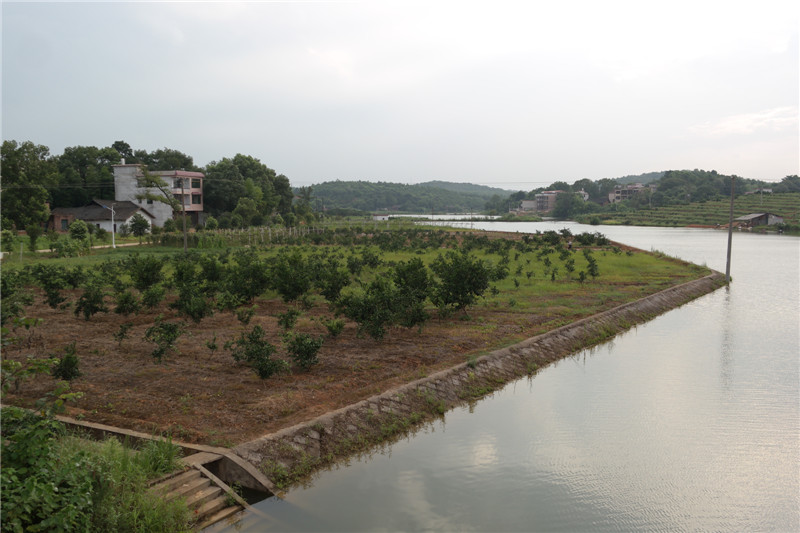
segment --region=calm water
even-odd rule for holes
[[[800,396],[798,392],[800,340],[800,238],[735,234],[732,265],[733,285],[672,311],[601,346],[577,354],[512,384],[470,408],[454,409],[442,420],[378,453],[317,476],[312,485],[256,505],[272,518],[243,524],[242,529],[256,531],[626,531],[631,530],[800,531]],[[488,222],[473,226],[522,232],[570,227],[573,232],[600,230],[614,240],[649,250],[655,249],[725,272],[726,233],[713,230],[582,226],[570,223],[509,224]]]

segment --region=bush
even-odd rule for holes
[[[83,293],[76,303],[74,311],[75,317],[82,313],[87,322],[90,317],[99,312],[108,312],[108,308],[106,307],[104,302],[105,292],[100,283],[95,280],[88,283]]]
[[[205,317],[213,315],[214,310],[211,304],[206,297],[201,294],[196,286],[192,284],[185,284],[180,286],[178,293],[178,298],[169,306],[179,311],[181,315],[187,316],[197,323],[201,321]]]
[[[69,226],[69,235],[72,240],[79,241],[84,241],[88,239],[89,235],[89,230],[87,225],[84,221],[80,220],[74,220]]]
[[[431,268],[440,280],[434,287],[432,300],[441,310],[452,309],[461,310],[472,304],[485,293],[489,286],[494,269],[493,267],[463,251],[459,252],[449,251],[445,254],[439,256],[431,263]]]
[[[310,290],[311,286],[311,278],[308,265],[299,250],[295,250],[290,253],[279,253],[272,266],[271,271],[272,278],[271,285],[281,296],[284,302],[289,302],[294,301],[300,298]]]
[[[91,531],[93,480],[92,469],[85,454],[79,452],[66,457],[56,454],[56,438],[64,433],[63,425],[52,418],[39,416],[14,407],[6,407],[2,409],[3,428],[2,451],[3,467],[0,471],[2,489],[3,531]]]
[[[304,333],[289,335],[286,341],[286,347],[295,364],[302,369],[307,371],[314,365],[319,363],[317,355],[324,341],[324,337],[315,338],[308,334]]]
[[[249,333],[243,332],[237,340],[233,342],[232,355],[235,361],[239,362],[243,361],[250,365],[261,379],[265,379],[288,368],[286,361],[279,359],[273,359],[272,357],[276,350],[274,346],[266,339],[266,335],[262,327],[257,324]]]
[[[206,218],[205,225],[205,229],[208,230],[214,230],[218,229],[219,225],[218,221],[212,216],[210,216]]]
[[[135,288],[142,292],[155,285],[163,281],[164,277],[162,271],[164,260],[154,256],[141,256],[137,253],[130,256],[121,263],[123,267],[131,277]]]
[[[345,326],[345,321],[341,319],[331,319],[323,321],[323,324],[326,328],[331,337],[337,337],[343,330]]]
[[[58,379],[62,379],[66,381],[70,381],[82,375],[79,369],[79,359],[76,353],[75,342],[73,342],[64,347],[65,352],[64,356],[58,360],[58,363],[51,368],[51,375]]]
[[[170,351],[178,351],[175,343],[185,330],[185,324],[173,322],[174,323],[163,322],[161,316],[156,318],[155,324],[146,330],[144,339],[157,345],[151,355],[159,363],[161,363],[163,357]]]
[[[166,292],[163,286],[159,285],[153,285],[142,292],[141,304],[149,309],[153,309],[159,305],[163,300]]]
[[[395,320],[394,308],[397,292],[391,281],[384,277],[378,277],[365,288],[341,296],[336,305],[337,311],[358,324],[358,334],[366,333],[375,339],[380,340],[385,336],[386,328],[392,325]]]
[[[141,303],[135,294],[129,290],[124,290],[116,295],[116,306],[113,312],[126,316],[133,314],[138,313],[141,307]]]
[[[278,313],[277,317],[278,319],[278,323],[286,332],[292,329],[296,323],[297,319],[301,313],[299,310],[292,308],[283,313]]]

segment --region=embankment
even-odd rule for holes
[[[483,397],[507,383],[584,348],[594,345],[634,326],[710,292],[724,285],[724,275],[715,272],[706,277],[676,286],[485,355],[474,360],[428,376],[349,406],[235,447],[234,452],[263,471],[277,487],[283,488],[341,459],[358,453],[402,435],[419,424],[442,414],[454,406]]]

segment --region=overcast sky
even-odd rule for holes
[[[798,172],[800,154],[798,130],[798,1],[664,1],[482,2],[419,1],[196,3],[2,3],[2,138],[47,145],[54,155],[73,145],[107,146],[122,139],[136,149],[174,148],[192,156],[198,166],[240,153],[254,156],[298,186],[338,179],[413,183],[431,180],[462,181],[529,190],[558,180],[599,179],[660,170],[697,168],[773,181]]]

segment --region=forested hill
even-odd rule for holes
[[[381,182],[351,181],[334,181],[313,185],[312,202],[315,209],[326,209],[347,208],[370,212],[387,211],[410,213],[426,213],[479,212],[484,210],[487,200],[499,192],[506,196],[510,191],[482,186],[467,184],[458,184],[443,182],[433,182],[412,185]]]
[[[509,190],[483,185],[479,185],[468,183],[458,183],[442,181],[431,181],[418,184],[420,186],[434,187],[451,191],[464,193],[481,195],[486,197],[490,197],[496,194],[502,196],[506,196],[515,192],[514,190]]]

